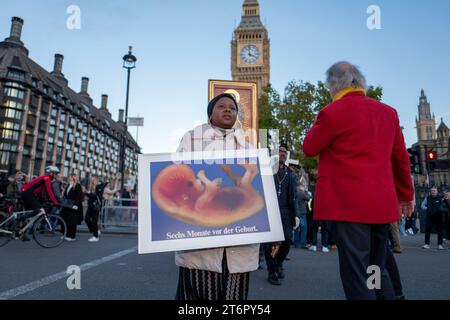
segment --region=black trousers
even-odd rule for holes
[[[33,210],[33,214],[35,215],[39,213],[42,207],[40,203],[36,197],[30,192],[29,192],[26,191],[21,193],[21,197],[24,203],[25,209],[26,210]]]
[[[329,221],[322,221],[312,220],[312,233],[313,231],[312,238],[312,244],[313,246],[317,246],[317,242],[318,230],[320,226],[321,228],[321,242],[323,247],[327,247],[330,245],[329,241],[329,237],[331,232],[329,230],[330,226]]]
[[[336,243],[334,233],[334,221],[323,221],[323,225],[324,223],[328,232],[328,245],[331,246],[336,245]]]
[[[307,227],[306,242],[311,245],[313,242],[313,216],[311,213],[307,213],[306,218],[307,216]]]
[[[285,260],[290,250],[291,245],[291,241],[290,239],[282,242],[280,246],[279,250],[275,256],[276,257],[271,256],[272,247],[273,243],[268,243],[264,244],[264,251],[267,268],[268,272],[270,273],[274,273],[279,271],[279,270],[283,268],[283,263]]]
[[[98,237],[98,225],[99,211],[93,210],[92,208],[88,208],[87,213],[86,211],[85,221],[88,227],[90,232],[92,233],[94,237]]]
[[[285,216],[286,217],[282,217],[282,221],[283,229],[285,240],[281,244],[279,250],[275,256],[276,257],[271,256],[272,247],[273,243],[268,243],[264,244],[264,251],[267,268],[269,273],[277,272],[283,267],[282,265],[286,258],[290,250],[292,242],[292,237],[293,233],[292,232],[293,228],[291,223],[289,217]]]
[[[66,231],[66,237],[74,239],[76,238],[77,226],[78,225],[67,225],[66,228],[65,233]],[[64,231],[64,226],[62,229],[63,233]]]
[[[365,224],[335,221],[334,226],[334,233],[338,249],[341,280],[347,300],[369,300],[382,299],[391,300],[395,299],[392,283],[386,268],[387,247],[389,224]],[[370,289],[368,285],[368,278],[374,274],[369,270],[369,266],[378,266],[380,271],[380,277],[381,289]]]
[[[403,295],[403,290],[400,275],[395,259],[394,255],[390,247],[391,246],[388,246],[386,254],[386,269],[392,282],[392,284],[394,291],[396,297],[399,297]]]
[[[443,243],[443,234],[442,230],[443,226],[443,216],[439,214],[435,215],[427,215],[426,223],[425,236],[425,244],[430,245],[430,238],[433,225],[436,226],[436,229],[438,237],[438,245],[442,245]]]
[[[450,240],[450,217],[448,213],[447,212],[444,218],[446,229],[446,239],[449,240]]]
[[[395,240],[391,230],[389,228],[388,235],[388,244],[390,248],[394,248],[395,244]]]

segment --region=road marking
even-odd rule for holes
[[[50,284],[70,276],[66,271],[61,272],[48,276],[36,281],[31,282],[25,285],[12,289],[0,293],[0,300],[4,300],[11,299]],[[80,266],[80,270],[83,271],[96,267],[100,265],[122,257],[129,254],[137,251],[138,247],[136,246],[129,249],[121,251],[105,257],[86,263]]]

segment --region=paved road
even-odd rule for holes
[[[87,243],[88,234],[81,234],[76,242],[64,243],[61,247],[53,249],[42,249],[34,242],[12,242],[0,249],[0,299],[170,299],[174,298],[178,274],[172,253],[141,255],[136,254],[137,237],[133,235],[103,235],[99,243]],[[292,249],[289,255],[292,260],[285,262],[286,278],[282,286],[273,286],[267,283],[265,270],[259,270],[252,273],[249,298],[266,300],[287,299],[317,299],[338,300],[344,297],[339,278],[337,252],[315,253],[300,249]],[[450,299],[450,251],[437,251],[435,243],[431,250],[421,249],[423,234],[412,237],[402,237],[404,252],[396,256],[402,275],[405,294],[410,299]],[[66,283],[67,276],[65,272],[70,265],[77,265],[81,267],[81,290],[68,290]]]

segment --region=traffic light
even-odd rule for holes
[[[411,172],[413,174],[422,174],[422,168],[420,159],[420,155],[419,151],[411,148],[410,148],[408,149],[407,150],[409,155]]]
[[[427,167],[429,172],[431,172],[435,170],[437,166],[437,152],[435,151],[427,151],[426,153]]]

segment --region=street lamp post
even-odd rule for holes
[[[128,114],[129,96],[130,80],[131,70],[135,68],[137,59],[132,53],[132,46],[129,46],[129,50],[127,54],[123,58],[123,68],[127,70],[127,79],[126,102],[125,111],[124,128],[124,132],[122,136],[121,160],[120,168],[122,177],[121,178],[121,192],[123,192],[125,175],[125,168],[126,146],[126,137],[128,129],[127,130],[128,118]]]

